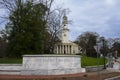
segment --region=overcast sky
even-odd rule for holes
[[[64,8],[69,8],[71,12],[69,13],[68,18],[68,19],[73,21],[72,25],[69,25],[69,29],[71,30],[70,34],[71,40],[75,40],[78,36],[79,35],[84,32],[89,31],[96,32],[102,36],[103,36],[107,38],[113,38],[120,37],[120,0],[55,0],[55,4],[60,5]]]
[[[75,40],[78,36],[79,35],[84,32],[89,31],[96,32],[102,36],[106,37],[107,38],[113,38],[120,37],[120,0],[55,0],[55,3],[54,4],[61,6],[64,8],[69,8],[71,12],[69,13],[68,18],[68,19],[73,21],[72,25],[69,25],[70,33],[70,38],[71,40]],[[0,10],[0,16],[1,14],[5,15],[5,12],[2,10]]]

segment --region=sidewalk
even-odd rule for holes
[[[102,80],[113,77],[118,76],[120,76],[120,72],[116,72],[108,70],[105,70],[97,72],[81,73],[75,74],[59,75],[53,75],[49,76],[51,75],[47,76],[32,76],[34,75],[30,76],[16,75],[0,75],[0,80]]]

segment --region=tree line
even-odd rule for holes
[[[53,54],[54,48],[54,44],[58,41],[60,41],[60,38],[62,18],[66,12],[70,12],[66,9],[65,9],[58,7],[53,9],[52,6],[54,2],[54,0],[40,0],[37,3],[32,0],[1,0],[0,3],[0,8],[4,9],[8,12],[8,16],[3,16],[1,17],[7,20],[7,24],[6,24],[4,29],[0,30],[0,57],[20,57],[25,54]],[[94,32],[85,32],[80,35],[77,38],[75,42],[79,45],[80,51],[82,48],[82,53],[85,53],[86,55],[95,57],[97,55],[94,46],[97,44],[98,40],[101,42],[101,38],[98,33]],[[118,38],[114,38],[116,39],[105,39],[105,53],[116,50],[119,52],[120,52],[120,39]],[[101,53],[103,52],[102,48],[100,49]]]
[[[53,51],[55,42],[59,40],[59,35],[61,28],[61,24],[63,15],[64,15],[67,10],[59,7],[55,7],[55,9],[51,9],[51,8],[53,4],[54,0],[39,0],[37,3],[32,0],[10,0],[12,1],[6,0],[1,0],[0,3],[0,8],[4,9],[9,13],[8,17],[4,17],[2,18],[6,18],[8,21],[6,25],[5,24],[5,29],[3,29],[0,31],[1,37],[1,43],[5,42],[6,47],[4,50],[4,51],[6,54],[6,56],[13,57],[20,57],[25,54],[53,54]],[[0,47],[4,47],[4,44],[3,46]]]
[[[86,31],[88,32],[85,32],[78,36],[75,42],[79,45],[79,50],[81,50],[81,53],[87,55],[88,56],[97,57],[97,52],[98,52],[95,48],[96,45],[99,49],[99,53],[101,54],[105,53],[105,55],[106,57],[108,53],[115,53],[113,52],[117,51],[119,57],[120,55],[120,38],[110,38],[106,39],[106,38],[101,36],[97,33],[96,32],[92,32]]]

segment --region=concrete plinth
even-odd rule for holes
[[[119,70],[120,68],[120,64],[116,62],[114,62],[113,69],[115,69]]]
[[[24,55],[23,58],[23,67],[21,71],[21,75],[53,75],[66,74],[70,74],[79,73],[84,71],[85,70],[81,68],[81,60],[79,55]]]

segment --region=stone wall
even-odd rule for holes
[[[79,73],[83,71],[85,71],[85,70],[81,68],[81,59],[79,55],[24,55],[23,58],[23,71],[22,69],[21,74],[26,75],[53,75],[66,74],[70,74]]]
[[[9,74],[13,75],[11,74],[20,75],[52,75],[67,74],[72,74],[76,73],[85,72],[85,69],[81,68],[81,59],[79,55],[24,55],[23,58],[23,64],[0,64],[0,74],[7,74],[11,75]]]
[[[90,66],[86,67],[86,72],[92,72],[99,71],[103,70],[104,66],[100,65],[101,66]]]
[[[22,64],[0,64],[0,74],[20,74],[22,68]]]

